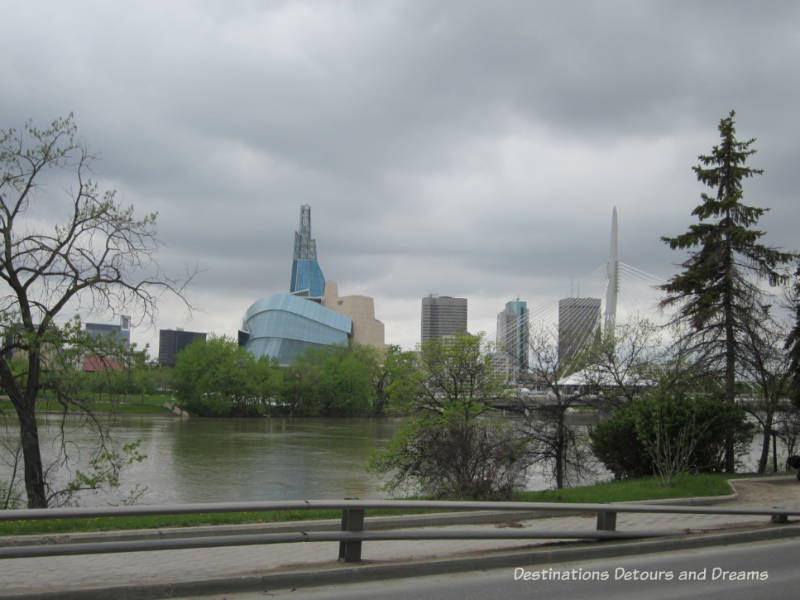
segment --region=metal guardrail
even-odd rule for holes
[[[747,507],[743,508],[617,503],[603,504],[587,503],[487,502],[444,501],[343,500],[300,500],[272,502],[246,502],[90,508],[29,509],[0,511],[0,521],[84,518],[120,516],[309,510],[314,509],[342,510],[341,530],[337,532],[302,531],[303,522],[298,522],[298,532],[265,534],[249,534],[184,538],[13,546],[0,548],[0,558],[13,558],[75,554],[88,554],[280,543],[339,541],[339,559],[348,562],[360,562],[362,542],[378,540],[509,539],[629,539],[675,535],[675,531],[616,531],[617,513],[699,514],[769,516],[772,523],[786,523],[789,516],[800,516],[800,509],[787,509],[775,507]],[[539,531],[496,529],[491,530],[422,528],[388,531],[364,531],[365,511],[370,509],[467,511],[562,512],[596,513],[597,519],[596,531]]]

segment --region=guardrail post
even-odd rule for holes
[[[784,514],[772,514],[771,516],[771,520],[770,522],[774,524],[784,524],[788,523],[788,516]]]
[[[360,509],[349,508],[343,510],[341,524],[341,531],[358,532],[363,531],[364,527],[364,510]],[[339,560],[346,562],[361,562],[361,550],[362,542],[360,541],[340,541],[339,550]]]
[[[617,514],[615,511],[601,511],[603,510],[597,512],[597,531],[615,531]]]

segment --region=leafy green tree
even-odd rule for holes
[[[377,359],[374,349],[364,346],[333,345],[322,347],[311,347],[290,367],[287,377],[286,403],[292,414],[306,416],[338,416],[371,414],[374,410],[375,392],[372,376],[377,368]]]
[[[283,393],[285,388],[284,375],[283,371],[277,366],[276,361],[267,357],[261,357],[255,362],[254,383],[254,388],[256,392],[256,397],[260,399],[264,412],[274,412],[281,402]]]
[[[321,413],[324,416],[365,415],[372,413],[374,404],[375,392],[372,375],[376,367],[376,358],[372,348],[355,345],[351,347],[331,347],[324,363],[325,387],[322,394],[326,398]]]
[[[767,210],[743,204],[743,180],[761,174],[762,170],[746,166],[747,158],[756,152],[751,147],[755,140],[739,141],[735,135],[735,114],[733,110],[719,124],[721,142],[712,149],[711,154],[698,156],[699,164],[693,167],[698,181],[713,189],[714,194],[702,193],[702,203],[691,212],[700,220],[685,233],[675,237],[661,237],[673,250],[690,250],[689,256],[682,264],[683,270],[660,288],[666,292],[662,307],[678,306],[677,319],[688,323],[691,328],[689,334],[696,358],[713,368],[720,364],[724,373],[724,397],[730,404],[734,402],[736,390],[736,369],[740,362],[742,325],[752,318],[753,307],[762,304],[761,295],[757,280],[765,277],[772,286],[786,279],[778,268],[792,259],[792,255],[758,243],[764,232],[752,228]],[[732,472],[734,468],[733,439],[726,450],[726,469]]]
[[[414,382],[416,376],[415,357],[414,352],[404,351],[398,346],[392,345],[383,351],[374,363],[373,378],[373,383],[375,390],[374,413],[379,416],[389,412],[403,412],[413,398]]]
[[[503,379],[494,373],[488,354],[482,351],[482,337],[464,334],[451,339],[429,341],[422,346],[418,358],[419,377],[415,381],[414,392],[407,405],[408,423],[395,437],[388,448],[372,456],[371,467],[376,472],[391,475],[387,487],[393,490],[406,487],[436,497],[488,499],[509,497],[514,487],[518,485],[527,465],[525,443],[518,440],[510,427],[489,418],[493,403],[506,395]]]
[[[272,374],[268,373],[267,369],[278,369],[274,365],[257,363],[253,355],[234,341],[224,337],[211,337],[206,340],[198,340],[179,353],[173,375],[173,384],[179,403],[191,412],[203,416],[241,416],[265,414],[269,412],[270,395],[279,384],[272,382]]]

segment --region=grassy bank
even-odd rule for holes
[[[94,412],[101,413],[126,414],[169,414],[169,410],[163,407],[164,403],[171,400],[171,396],[167,394],[140,395],[136,394],[122,394],[111,397],[105,394],[87,398],[88,408]],[[37,411],[42,413],[49,412],[61,412],[62,406],[54,399],[43,393],[37,401]],[[9,410],[13,415],[13,407],[9,399],[2,398],[0,402],[0,410]]]
[[[644,500],[728,495],[733,492],[727,482],[730,478],[742,477],[741,475],[715,474],[700,474],[676,477],[673,487],[664,487],[658,477],[600,483],[588,486],[534,492],[526,491],[515,493],[515,500],[537,502],[605,503],[610,502],[640,501]]]
[[[239,513],[126,517],[111,517],[84,519],[0,522],[0,536],[8,535],[48,534],[87,531],[101,531],[135,529],[277,522],[317,519],[339,519],[341,511],[331,510],[309,510],[305,511],[277,511],[253,513]],[[685,476],[677,479],[673,488],[664,488],[656,477],[619,482],[600,483],[595,485],[540,492],[517,492],[515,500],[537,502],[559,502],[600,503],[654,499],[726,495],[732,492],[726,480],[734,476],[717,474]],[[368,515],[401,514],[400,511],[366,511]],[[421,511],[402,511],[402,514],[407,514]]]

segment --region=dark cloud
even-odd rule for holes
[[[771,244],[796,248],[796,136],[792,133],[800,77],[795,65],[800,43],[795,31],[800,11],[795,2],[669,2],[475,2],[407,2],[142,3],[125,8],[104,2],[37,2],[6,7],[0,30],[1,127],[19,126],[30,117],[40,124],[73,110],[83,138],[97,153],[96,176],[143,212],[158,211],[164,269],[201,268],[190,290],[201,305],[189,327],[233,334],[247,305],[261,295],[287,289],[293,236],[301,204],[312,205],[312,226],[325,276],[340,283],[340,292],[375,294],[379,317],[386,321],[389,341],[411,346],[418,338],[419,298],[429,292],[470,295],[470,320],[489,329],[506,299],[520,295],[532,305],[547,303],[594,277],[607,256],[611,207],[619,207],[621,259],[641,270],[666,278],[681,259],[658,239],[686,230],[701,193],[690,167],[717,142],[717,121],[735,108],[740,137],[758,137],[753,163],[766,173],[746,185],[746,200],[772,209],[762,222]],[[186,319],[179,306],[166,302],[161,313],[167,327]]]

